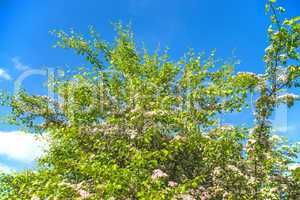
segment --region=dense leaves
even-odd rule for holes
[[[286,103],[290,108],[298,97],[292,94],[280,95],[283,89],[298,87],[300,74],[299,57],[299,40],[300,34],[299,17],[280,21],[279,14],[285,10],[274,5],[275,1],[270,1],[265,8],[271,12],[272,25],[269,29],[269,45],[265,54],[266,73],[261,75],[247,72],[235,72],[232,65],[215,62],[214,52],[206,56],[190,51],[178,61],[171,60],[167,52],[158,50],[153,53],[137,47],[130,27],[116,26],[117,35],[114,42],[110,43],[103,41],[92,27],[87,39],[73,31],[69,33],[58,31],[53,32],[58,38],[57,47],[74,50],[77,54],[84,57],[90,65],[79,70],[74,74],[68,74],[55,80],[51,83],[58,98],[30,95],[24,91],[4,100],[12,107],[11,122],[21,124],[30,131],[43,134],[49,145],[46,153],[39,161],[37,170],[10,174],[1,174],[0,179],[0,199],[203,199],[300,199],[299,169],[291,171],[288,166],[292,163],[298,151],[297,145],[287,146],[282,138],[272,134],[272,125],[269,120],[272,113],[279,104]],[[220,124],[221,119],[228,113],[238,112],[247,107],[248,98],[251,93],[256,95],[255,123],[253,128]]]

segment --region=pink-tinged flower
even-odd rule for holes
[[[173,181],[169,181],[168,184],[169,187],[175,187],[179,184],[177,182]]]
[[[201,196],[201,200],[206,200],[207,198],[207,192],[202,192]]]
[[[79,189],[78,192],[80,196],[80,199],[85,199],[89,197],[90,195],[90,193],[82,189]]]
[[[158,179],[159,178],[167,177],[168,175],[161,170],[159,169],[155,169],[152,174],[151,178],[154,180]]]

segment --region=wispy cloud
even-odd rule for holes
[[[273,128],[274,131],[281,133],[286,133],[291,132],[296,130],[296,126],[293,125],[279,126],[274,125]]]
[[[11,80],[11,77],[4,69],[0,68],[0,78],[7,80]]]
[[[279,132],[284,133],[286,132],[295,130],[295,126],[274,126],[274,128],[273,126],[274,130]]]
[[[13,168],[7,165],[0,163],[0,172],[8,173],[12,171],[13,169]]]
[[[18,131],[10,132],[1,132],[0,130],[0,157],[4,156],[10,159],[26,163],[30,163],[32,162],[37,158],[41,156],[45,147],[45,142],[33,135]]]
[[[13,57],[11,60],[14,65],[15,68],[22,71],[29,69],[31,68],[27,65],[21,62],[20,58],[18,57]]]

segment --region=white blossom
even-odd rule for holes
[[[230,131],[234,130],[234,126],[230,125],[224,125],[220,127],[221,130],[226,131]]]
[[[284,94],[277,97],[277,99],[290,99],[288,98],[293,99],[298,99],[299,97],[299,96],[294,94],[288,93],[286,94]]]
[[[257,75],[255,73],[251,72],[238,72],[237,75],[241,75],[254,76],[256,77]]]
[[[127,134],[129,135],[131,139],[134,139],[137,135],[138,134],[137,131],[133,130],[129,130]]]
[[[151,178],[154,180],[165,177],[169,176],[161,170],[159,169],[155,169],[152,174]]]
[[[173,181],[169,181],[168,184],[169,187],[175,187],[179,184],[177,182]]]
[[[283,139],[279,136],[277,135],[273,135],[270,137],[270,141],[276,143],[281,141]]]
[[[265,47],[265,52],[267,52],[273,49],[273,45],[269,45],[266,49]]]
[[[219,176],[221,175],[221,168],[220,167],[216,167],[213,171],[212,173],[214,174],[212,175]]]
[[[277,96],[277,101],[280,102],[286,102],[289,107],[293,105],[295,103],[293,102],[299,99],[299,96],[294,94],[288,93],[286,94],[282,94],[284,95]]]
[[[284,73],[280,74],[277,78],[278,81],[285,82],[288,80],[288,76]]]
[[[90,193],[82,189],[79,189],[78,192],[80,196],[80,199],[85,199],[90,197]]]

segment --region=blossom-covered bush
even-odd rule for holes
[[[114,42],[110,43],[103,41],[91,27],[88,38],[74,32],[68,33],[60,31],[54,32],[58,39],[57,47],[74,50],[79,55],[85,58],[89,64],[85,69],[59,77],[52,82],[53,91],[59,98],[55,99],[44,96],[31,95],[23,91],[15,96],[4,97],[2,103],[12,107],[10,122],[23,125],[28,131],[44,134],[50,146],[44,156],[40,158],[38,167],[33,171],[0,175],[0,199],[175,199],[196,199],[207,200],[230,199],[265,200],[300,199],[299,169],[289,168],[299,150],[297,145],[288,146],[281,137],[272,134],[272,126],[269,119],[275,108],[282,103],[292,106],[298,97],[292,94],[282,95],[282,89],[297,88],[300,74],[299,58],[300,18],[298,17],[280,22],[279,14],[284,8],[275,6],[275,0],[270,0],[266,9],[271,12],[272,25],[269,29],[269,44],[265,54],[266,72],[260,75],[248,72],[235,72],[232,65],[215,62],[213,52],[206,56],[191,51],[177,61],[171,60],[167,51],[150,53],[145,49],[139,49],[135,43],[131,29],[117,24],[117,35]],[[220,119],[229,113],[238,112],[247,107],[248,98],[252,93],[256,97],[255,120],[253,127],[220,124]]]

